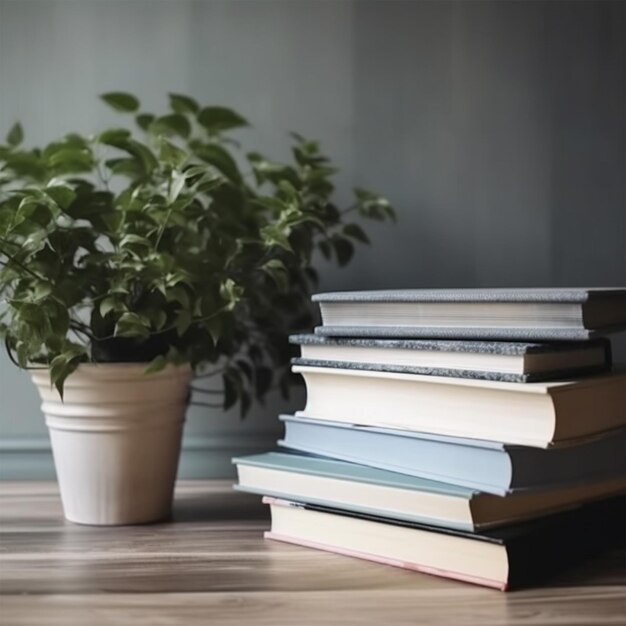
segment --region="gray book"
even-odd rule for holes
[[[376,371],[525,383],[600,373],[609,369],[611,365],[610,341],[602,339],[579,342],[556,342],[546,343],[446,340],[387,339],[361,338],[338,338],[309,334],[290,336],[290,342],[300,346],[301,357],[292,359],[294,365],[365,370]]]
[[[626,288],[544,288],[540,289],[469,289],[361,291],[314,294],[313,301],[319,303],[324,326],[316,328],[315,333],[328,336],[375,337],[542,341],[582,340],[626,329]]]
[[[285,437],[277,443],[286,448],[432,480],[475,489],[483,492],[501,495],[525,490],[553,488],[622,476],[626,470],[625,429],[618,429],[601,437],[584,440],[575,445],[560,446],[544,449],[508,445],[500,443],[368,427],[283,415],[281,419],[285,426]]]

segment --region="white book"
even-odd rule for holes
[[[600,434],[626,425],[626,377],[620,372],[561,382],[514,383],[385,372],[294,365],[293,371],[302,375],[306,383],[307,397],[306,407],[295,415],[322,420],[395,429],[545,448],[552,445]]]

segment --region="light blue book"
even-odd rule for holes
[[[333,459],[295,453],[269,452],[261,454],[232,459],[238,469],[239,482],[234,488],[238,490],[356,513],[392,519],[470,531],[493,527],[543,515],[599,498],[611,496],[624,491],[624,479],[620,477],[588,483],[578,486],[516,494],[503,497],[482,493],[474,489],[443,483]]]
[[[600,437],[585,440],[575,445],[560,445],[545,449],[510,445],[494,442],[355,425],[308,418],[283,415],[280,419],[285,423],[285,436],[278,444],[291,449],[436,481],[457,485],[484,492],[501,495],[524,490],[554,488],[623,476],[626,469],[625,440],[625,429],[621,428]]]

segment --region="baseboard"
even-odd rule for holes
[[[184,438],[178,475],[181,479],[208,478],[229,478],[234,476],[235,471],[231,461],[232,457],[269,450],[275,448],[276,436],[272,434],[260,433],[210,435]],[[55,480],[55,471],[49,439],[32,437],[33,438],[10,438],[0,439],[0,480]]]

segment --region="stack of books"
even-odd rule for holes
[[[625,539],[625,475],[626,377],[612,368],[610,343],[605,335],[626,328],[626,289],[491,289],[487,290],[417,290],[331,293],[314,296],[321,308],[323,324],[312,334],[291,337],[301,347],[301,356],[293,360],[293,370],[303,376],[307,387],[307,407],[293,415],[281,415],[286,430],[279,451],[236,459],[240,490],[262,494],[271,508],[272,522],[269,538],[503,589],[526,586],[562,567]]]

